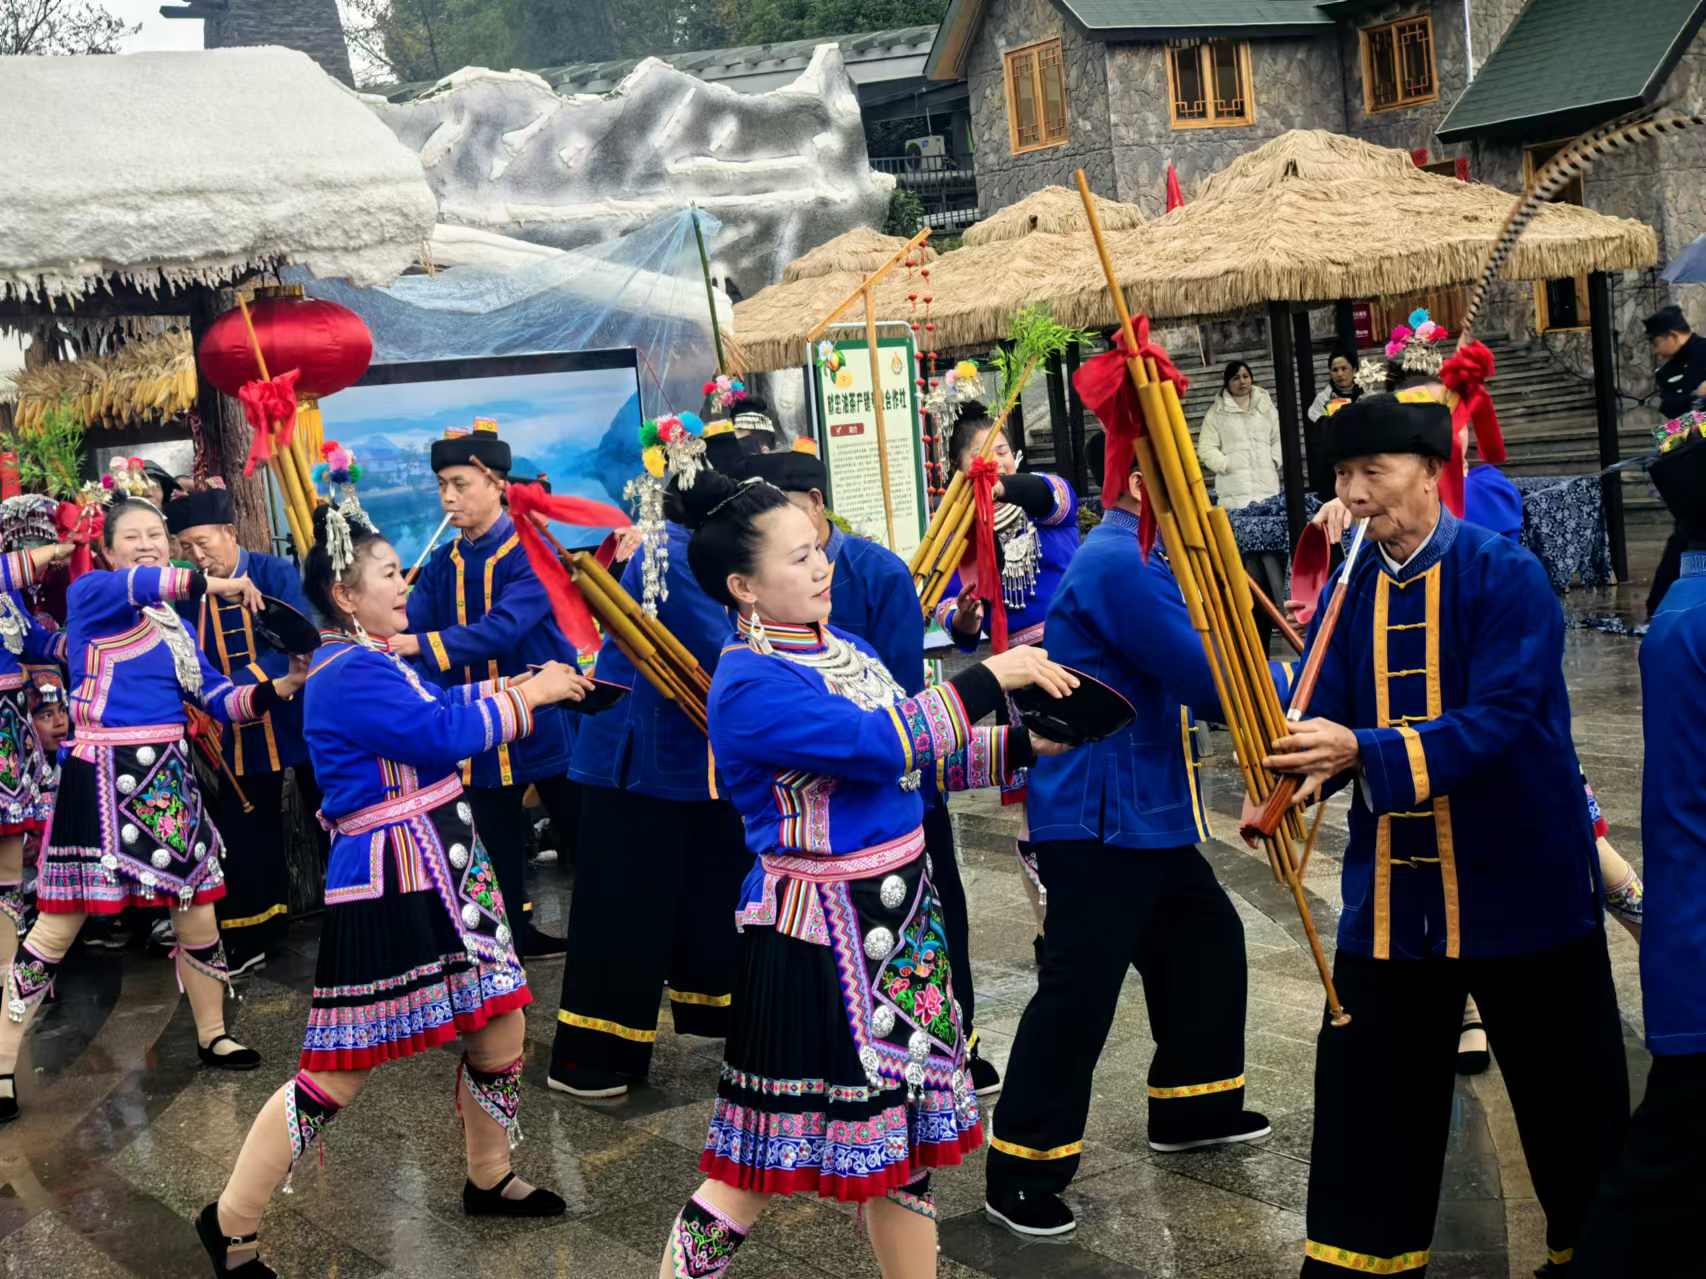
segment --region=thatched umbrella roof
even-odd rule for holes
[[[1087,232],[1088,224],[1081,198],[1076,190],[1061,186],[1049,186],[1031,194],[970,227],[964,234],[962,244],[969,247],[1019,239],[1035,233],[1061,235]],[[1142,225],[1144,220],[1138,206],[1096,196],[1096,205],[1104,231],[1123,231]]]
[[[1156,220],[1108,233],[1109,247],[1132,310],[1160,318],[1238,313],[1273,301],[1322,303],[1468,284],[1476,279],[1516,197],[1510,192],[1417,169],[1408,153],[1321,131],[1292,131],[1239,158],[1206,182],[1198,198]],[[1059,235],[1042,228],[1009,240],[987,240],[945,253],[930,265],[936,345],[945,350],[989,345],[1006,336],[1012,312],[1033,302],[1047,303],[1063,323],[1092,329],[1117,323],[1092,242],[1081,221],[1077,230]],[[1646,268],[1657,260],[1656,235],[1647,225],[1574,206],[1551,205],[1536,215],[1504,268],[1505,278],[1541,281],[1591,271]],[[791,279],[736,305],[736,328],[753,369],[777,369],[800,362],[805,332],[859,282],[853,273]],[[905,272],[892,272],[875,291],[879,320],[905,320],[912,314]]]
[[[50,363],[16,373],[0,397],[16,401],[15,421],[22,430],[37,425],[46,411],[63,404],[91,427],[129,428],[173,418],[195,407],[197,400],[197,378],[190,337],[186,331],[178,330],[129,342],[113,355]]]
[[[846,288],[855,287],[861,279],[878,269],[906,245],[908,238],[886,235],[867,227],[857,227],[818,246],[787,265],[783,270],[782,283],[787,284],[802,280],[845,274],[855,277]],[[938,256],[927,244],[922,252],[925,262]]]

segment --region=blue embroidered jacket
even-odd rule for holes
[[[914,695],[924,688],[923,619],[917,595],[907,563],[879,542],[847,535],[833,525],[824,551],[834,567],[831,621],[834,626],[861,638],[872,647],[906,693]]]
[[[867,644],[831,625],[827,644],[816,628],[765,626],[774,654],[760,654],[736,636],[723,651],[709,701],[710,736],[725,793],[743,816],[748,848],[757,855],[777,854],[825,858],[865,851],[913,835],[923,822],[922,772],[930,769],[939,790],[952,791],[1001,784],[1030,757],[1028,737],[1016,739],[1023,758],[1009,760],[1009,729],[972,727],[1001,700],[998,684],[982,665],[970,667],[950,684],[927,688],[915,697],[906,697]],[[756,867],[743,889],[742,902],[753,903],[763,891],[764,873]]]
[[[388,800],[396,800],[445,780],[466,760],[527,735],[535,721],[520,690],[486,682],[442,690],[426,684],[407,663],[389,653],[330,633],[312,661],[304,692],[304,734],[317,781],[324,792],[322,812],[332,822]],[[402,892],[428,887],[406,822],[394,821],[362,835],[338,834],[333,838],[326,881],[328,902],[380,896],[388,869]]]
[[[18,687],[29,678],[34,667],[49,667],[55,674],[66,659],[67,632],[49,630],[39,621],[24,594],[24,589],[36,582],[37,576],[29,553],[20,551],[0,554],[0,592],[6,596],[16,624],[21,625],[21,650],[15,654],[4,644],[0,644],[0,687]]]
[[[1564,675],[1562,611],[1538,559],[1512,541],[1442,511],[1437,529],[1409,562],[1395,572],[1373,544],[1362,553],[1308,713],[1355,729],[1361,753],[1344,867],[1339,947],[1373,958],[1484,957],[1527,953],[1568,942],[1600,926],[1598,865],[1592,828],[1574,747]],[[1331,599],[1342,565],[1323,589],[1322,601]],[[1310,628],[1309,647],[1315,643],[1323,608]]]
[[[1159,550],[1145,564],[1139,547],[1136,516],[1115,508],[1089,534],[1064,574],[1050,606],[1043,643],[1051,658],[1108,684],[1133,704],[1134,722],[1115,735],[1061,755],[1040,758],[1030,771],[1027,807],[1031,838],[1036,841],[1093,841],[1124,848],[1169,848],[1192,844],[1209,836],[1192,711],[1220,719],[1220,705],[1198,633],[1193,629],[1179,588]],[[1289,672],[1274,663],[1277,686],[1288,691]]]
[[[1060,476],[1044,473],[1027,473],[1004,478],[1003,501],[1021,507],[1040,540],[1040,557],[1033,591],[1023,608],[1007,610],[1009,641],[1012,645],[1036,643],[1041,637],[1050,602],[1080,542],[1077,520],[1078,499],[1070,484]],[[957,597],[963,585],[957,571],[947,587],[935,616],[963,651],[974,651],[976,644],[966,644],[950,625]],[[991,618],[987,605],[984,614],[982,636],[988,637]]]
[[[630,686],[632,692],[611,708],[586,720],[579,728],[569,775],[575,781],[672,800],[701,801],[710,799],[710,762],[704,735],[671,700],[663,698],[611,641],[599,651],[594,673],[596,678]],[[667,523],[668,564],[664,580],[669,597],[659,602],[659,620],[695,657],[708,674],[714,674],[729,624],[726,611],[701,590],[688,567],[688,532],[683,526]],[[638,553],[629,562],[620,581],[624,589],[638,601],[643,595],[643,559]]]
[[[478,683],[523,674],[530,665],[554,660],[573,665],[577,655],[556,623],[544,587],[529,565],[510,516],[506,513],[478,540],[459,537],[434,552],[423,569],[407,602],[410,631],[417,634],[421,645],[420,663],[441,687]],[[562,774],[568,766],[573,738],[573,715],[558,706],[538,708],[536,728],[524,742],[481,753],[464,767],[464,782],[480,787],[510,785]]]
[[[1706,790],[1699,782],[1698,764],[1706,750],[1706,552],[1684,552],[1680,576],[1654,615],[1640,651],[1645,745],[1642,815],[1646,915],[1642,929],[1640,954],[1646,1041],[1655,1055],[1706,1054],[1706,889]]]
[[[238,686],[268,682],[289,673],[289,656],[256,637],[252,615],[242,605],[205,594],[195,601],[176,606],[210,662]],[[282,702],[255,722],[221,733],[221,751],[235,776],[271,772],[306,762],[307,750],[302,735],[302,710],[297,700]],[[241,549],[233,576],[248,576],[265,595],[278,599],[310,618],[314,615],[303,593],[297,569],[288,559]]]
[[[93,570],[79,577],[68,590],[67,648],[71,711],[76,738],[86,740],[83,729],[183,725],[186,721],[184,697],[170,651],[154,624],[141,614],[142,607],[193,601],[205,592],[206,578],[198,572],[175,568],[139,567],[120,571]],[[193,648],[201,673],[200,704],[219,724],[249,722],[272,707],[278,700],[269,683],[238,686],[210,665],[199,648]],[[88,751],[82,740],[68,744],[82,757]]]

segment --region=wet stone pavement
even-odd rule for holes
[[[675,1037],[663,1016],[650,1084],[617,1103],[579,1104],[544,1087],[562,962],[533,963],[519,1173],[564,1194],[569,1215],[551,1223],[472,1223],[461,1216],[462,1144],[451,1102],[456,1057],[446,1049],[385,1067],[327,1134],[324,1162],[299,1169],[292,1195],[276,1198],[262,1229],[267,1258],[286,1279],[562,1276],[649,1279],[672,1216],[699,1180],[695,1167],[718,1071],[718,1043]],[[232,1029],[268,1057],[260,1071],[239,1077],[199,1069],[191,1022],[166,960],[79,948],[61,978],[62,995],[29,1038],[18,1073],[25,1118],[0,1132],[0,1276],[174,1279],[208,1273],[190,1219],[221,1187],[255,1111],[294,1067],[313,969],[317,923],[295,925],[288,954],[246,982]],[[1068,1193],[1081,1225],[1067,1243],[1025,1243],[982,1217],[982,1151],[965,1167],[938,1175],[943,1276],[1265,1279],[1297,1274],[1304,1234],[1314,1045],[1323,1002],[1294,907],[1258,855],[1230,842],[1240,795],[1226,735],[1214,732],[1204,773],[1217,838],[1203,847],[1244,918],[1249,964],[1247,1063],[1250,1105],[1273,1118],[1274,1135],[1260,1144],[1205,1153],[1156,1155],[1146,1147],[1144,1077],[1151,1047],[1139,982],[1133,973],[1097,1072],[1082,1169]],[[1544,1257],[1541,1222],[1498,1068],[1459,1086],[1431,1274],[1443,1279],[1526,1277]],[[957,797],[954,810],[972,917],[972,945],[984,1054],[1001,1064],[1034,984],[1031,917],[1012,852],[1014,818],[986,794]],[[1580,754],[1623,854],[1639,867],[1639,689],[1634,639],[1572,628],[1566,657]],[[879,1275],[849,1210],[815,1201],[776,1201],[730,1269],[734,1278]],[[1306,882],[1316,920],[1329,942],[1336,916],[1344,799],[1329,816]],[[1635,1098],[1645,1089],[1635,943],[1614,926],[1610,942],[1623,1008]],[[541,923],[561,932],[573,875],[550,865],[534,869]],[[1604,612],[1608,595],[1571,602]]]

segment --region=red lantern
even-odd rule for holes
[[[304,400],[334,394],[354,383],[365,373],[372,360],[372,336],[361,317],[341,305],[318,299],[277,297],[258,300],[250,308],[254,331],[266,360],[268,374],[274,377],[294,369],[300,372],[295,391]],[[203,337],[197,354],[203,375],[224,393],[235,396],[245,383],[262,378],[241,312],[234,310],[219,316]]]

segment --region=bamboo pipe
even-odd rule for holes
[[[436,546],[437,542],[449,525],[452,516],[447,513],[423,550],[409,570],[405,578],[406,585],[412,586],[422,568]]]
[[[1342,1026],[1350,1021],[1339,1000],[1297,873],[1296,865],[1282,833],[1280,850],[1293,894],[1327,998],[1333,1026]],[[1075,175],[1092,235],[1104,272],[1108,289],[1121,323],[1122,334],[1129,349],[1137,350],[1136,337],[1130,314],[1107,248],[1098,213],[1084,173],[1081,168]],[[1154,400],[1141,394],[1153,381],[1141,358],[1129,357],[1125,361],[1129,377],[1139,391],[1151,437],[1161,439],[1163,483],[1175,479],[1170,472],[1181,467],[1177,457],[1167,458],[1168,446],[1176,444],[1172,432],[1168,430],[1170,414],[1157,423],[1149,414]],[[1215,665],[1214,646],[1204,638],[1211,668]],[[1189,530],[1181,530],[1185,544],[1190,545]],[[1187,506],[1187,520],[1198,514]],[[1206,542],[1199,542],[1205,553],[1210,552]],[[1185,489],[1192,498],[1197,497],[1194,491]],[[1204,596],[1212,599],[1212,591]]]
[[[592,611],[603,621],[612,640],[642,675],[667,699],[675,702],[695,725],[703,730],[705,726],[703,708],[679,673],[672,668],[657,644],[627,616],[613,598],[605,593],[600,583],[587,577],[577,579],[577,584]],[[567,569],[574,564],[566,553],[558,552]]]
[[[312,514],[302,494],[294,489],[290,481],[293,477],[287,470],[288,463],[280,464],[276,451],[268,464],[278,482],[286,510],[287,520],[290,524],[300,552],[304,557],[312,544]],[[253,324],[246,298],[239,292],[236,296],[247,334],[254,352],[262,380],[270,380],[271,376]]]
[[[709,692],[709,680],[693,653],[657,619],[648,614],[604,567],[589,552],[574,552],[568,559],[569,566],[579,575],[584,574],[592,580],[602,592],[642,633],[646,633],[694,685],[702,685],[704,692]]]
[[[818,340],[835,320],[867,290],[872,287],[907,255],[914,249],[925,242],[932,233],[932,228],[924,227],[910,239],[885,262],[869,275],[806,334],[804,340],[808,345]]]
[[[880,475],[888,545],[892,548],[896,542],[887,431],[884,408],[873,296],[868,280],[863,290],[865,331],[868,351],[871,388],[879,459]]]

